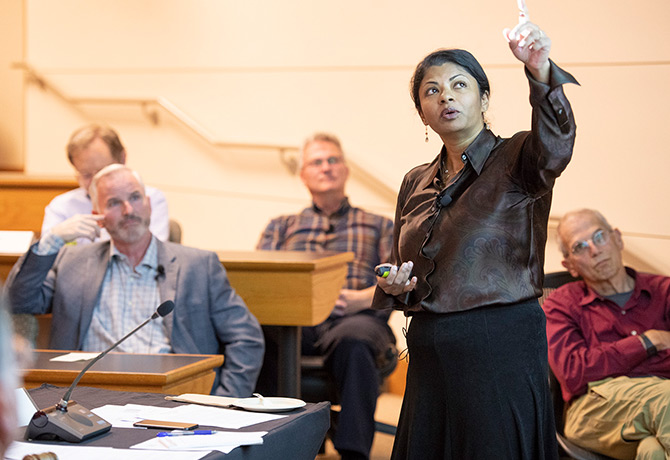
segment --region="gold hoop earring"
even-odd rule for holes
[[[428,143],[429,141],[428,132],[428,128],[426,124],[425,129],[425,142]]]

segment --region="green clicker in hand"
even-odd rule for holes
[[[383,278],[387,278],[393,265],[389,264],[381,264],[376,267],[375,270],[376,275]]]

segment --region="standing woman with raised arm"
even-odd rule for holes
[[[410,359],[405,394],[393,454],[394,459],[450,459],[459,460],[518,459],[537,460],[558,458],[551,400],[549,393],[545,317],[536,300],[542,293],[544,251],[553,184],[570,160],[575,137],[575,121],[561,85],[578,82],[548,59],[551,41],[537,25],[527,22],[525,10],[519,25],[505,33],[514,56],[525,65],[532,109],[532,128],[504,140],[491,132],[484,119],[491,95],[488,80],[478,61],[465,50],[439,50],[428,55],[417,67],[411,82],[412,98],[423,122],[439,135],[445,146],[431,163],[417,166],[406,174],[399,192],[394,231],[393,267],[386,278],[379,277],[373,308],[398,308],[413,317],[407,336]]]

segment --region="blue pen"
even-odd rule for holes
[[[191,430],[187,431],[183,430],[176,430],[169,432],[160,432],[156,435],[159,437],[170,437],[174,436],[193,435],[211,435],[217,433],[217,431],[211,430]]]

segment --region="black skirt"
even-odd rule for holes
[[[405,393],[392,458],[425,460],[436,459],[471,460],[541,460],[558,458],[553,412],[548,382],[547,346],[544,314],[535,299],[509,306],[484,307],[467,311],[447,314],[419,313],[413,317],[408,331],[409,365]]]

